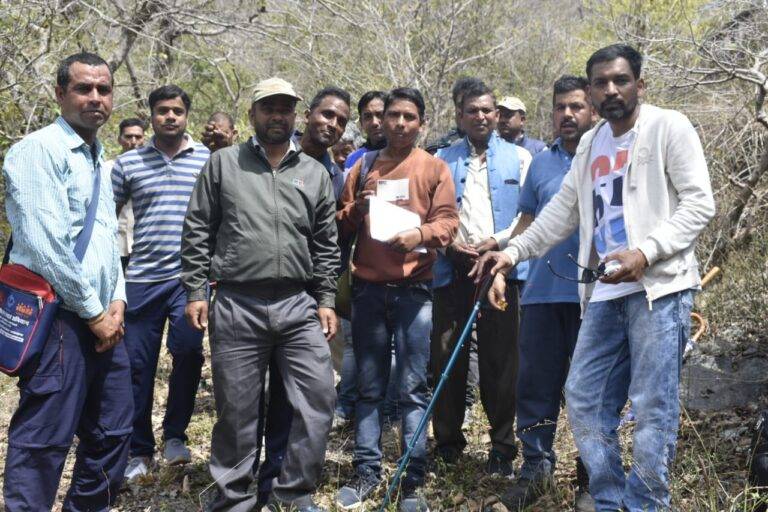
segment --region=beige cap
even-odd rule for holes
[[[521,111],[526,114],[526,108],[524,103],[518,97],[512,96],[504,96],[497,104],[498,107],[502,107],[512,111]]]
[[[271,96],[280,95],[284,95],[289,96],[301,101],[302,99],[295,91],[292,85],[288,82],[280,78],[272,77],[258,82],[254,90],[252,100],[254,103]]]

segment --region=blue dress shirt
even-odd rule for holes
[[[55,122],[27,136],[11,147],[4,161],[3,170],[6,186],[6,212],[12,231],[14,243],[10,256],[11,262],[23,265],[44,278],[50,283],[63,302],[63,306],[85,319],[95,317],[108,308],[110,301],[125,300],[124,284],[118,249],[117,224],[109,169],[103,165],[103,148],[97,140],[94,152],[61,116]],[[93,232],[82,263],[78,261],[74,253],[76,239],[83,227],[87,208],[90,203],[93,187],[94,172],[102,172],[99,200]]]

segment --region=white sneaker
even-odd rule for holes
[[[139,478],[145,476],[149,473],[149,466],[151,462],[150,457],[133,457],[129,459],[124,475],[125,481],[127,483],[133,483]]]
[[[165,441],[163,456],[168,465],[174,465],[185,464],[191,462],[191,453],[185,444],[183,440],[171,438]]]

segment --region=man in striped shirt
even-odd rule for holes
[[[187,118],[191,105],[190,97],[179,86],[167,85],[154,90],[148,97],[154,136],[146,146],[125,153],[117,159],[112,171],[112,181],[118,212],[125,202],[132,200],[136,220],[133,250],[126,273],[126,293],[129,305],[125,316],[126,328],[125,341],[131,361],[135,413],[129,463],[125,475],[129,481],[148,473],[155,447],[151,421],[155,373],[165,324],[168,320],[167,346],[173,361],[169,384],[167,407],[163,423],[164,457],[168,464],[179,464],[191,461],[185,432],[192,414],[203,361],[202,348],[203,333],[192,328],[184,317],[186,294],[179,279],[181,269],[180,252],[182,226],[188,202],[198,175],[211,153],[205,146],[192,140],[186,132]]]

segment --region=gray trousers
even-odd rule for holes
[[[257,497],[247,490],[254,479],[253,470],[257,449],[261,389],[269,361],[274,355],[293,413],[286,454],[280,475],[273,482],[273,498],[282,503],[302,506],[311,500],[324,462],[326,445],[332,422],[335,399],[330,351],[318,319],[316,301],[303,291],[282,298],[264,299],[224,286],[219,289],[212,303],[210,318],[211,361],[217,417],[212,436],[210,471],[220,492],[210,510],[238,512],[253,510]]]

